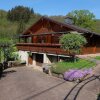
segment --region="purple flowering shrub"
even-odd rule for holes
[[[74,69],[75,70],[70,70],[64,73],[64,79],[69,81],[73,81],[79,79],[81,79],[90,74],[92,74],[92,69],[86,69],[82,70]]]

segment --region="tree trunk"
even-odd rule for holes
[[[72,62],[76,62],[76,55],[74,53],[72,56],[71,54]]]

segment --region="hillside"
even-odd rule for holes
[[[100,35],[100,19],[99,19],[97,20],[96,21],[95,28],[95,32],[99,33]]]
[[[17,29],[18,23],[16,22],[11,22],[7,20],[6,15],[7,17],[7,12],[2,10],[0,10],[0,34],[6,34],[4,36],[10,35],[11,36],[15,35],[17,31]],[[25,26],[25,30],[37,21],[41,16],[40,14],[33,14],[35,15],[31,15],[31,19],[29,21]],[[58,21],[63,22],[64,22],[64,17],[66,16],[48,16],[51,18]],[[95,32],[100,33],[100,20],[96,20],[95,28]]]
[[[11,34],[16,34],[18,26],[18,24],[19,23],[15,22],[8,21],[6,15],[7,17],[7,12],[2,10],[0,10],[0,34],[8,34],[13,35]],[[38,14],[34,14],[36,15],[31,15],[31,19],[29,21],[25,26],[25,30],[26,29],[29,27],[38,20],[41,16]]]

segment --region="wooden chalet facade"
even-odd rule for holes
[[[19,43],[16,44],[17,47],[19,51],[30,52],[31,54],[31,55],[28,59],[29,63],[32,64],[36,62],[45,63],[53,62],[52,60],[56,59],[57,62],[59,58],[60,60],[60,57],[69,55],[69,53],[68,52],[61,49],[60,47],[61,45],[59,43],[59,38],[62,34],[66,34],[71,31],[76,31],[80,33],[85,36],[88,42],[82,49],[81,53],[79,54],[91,54],[100,53],[100,35],[97,34],[82,28],[80,28],[74,25],[65,23],[61,23],[46,17],[41,17],[39,21],[38,21],[28,29],[21,35],[20,35],[19,39]],[[38,61],[39,59],[43,59],[42,60]],[[46,62],[45,60],[46,58]],[[50,57],[51,56],[53,57]]]

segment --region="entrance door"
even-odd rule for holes
[[[36,54],[36,65],[38,66],[42,66],[43,62],[43,54]]]

